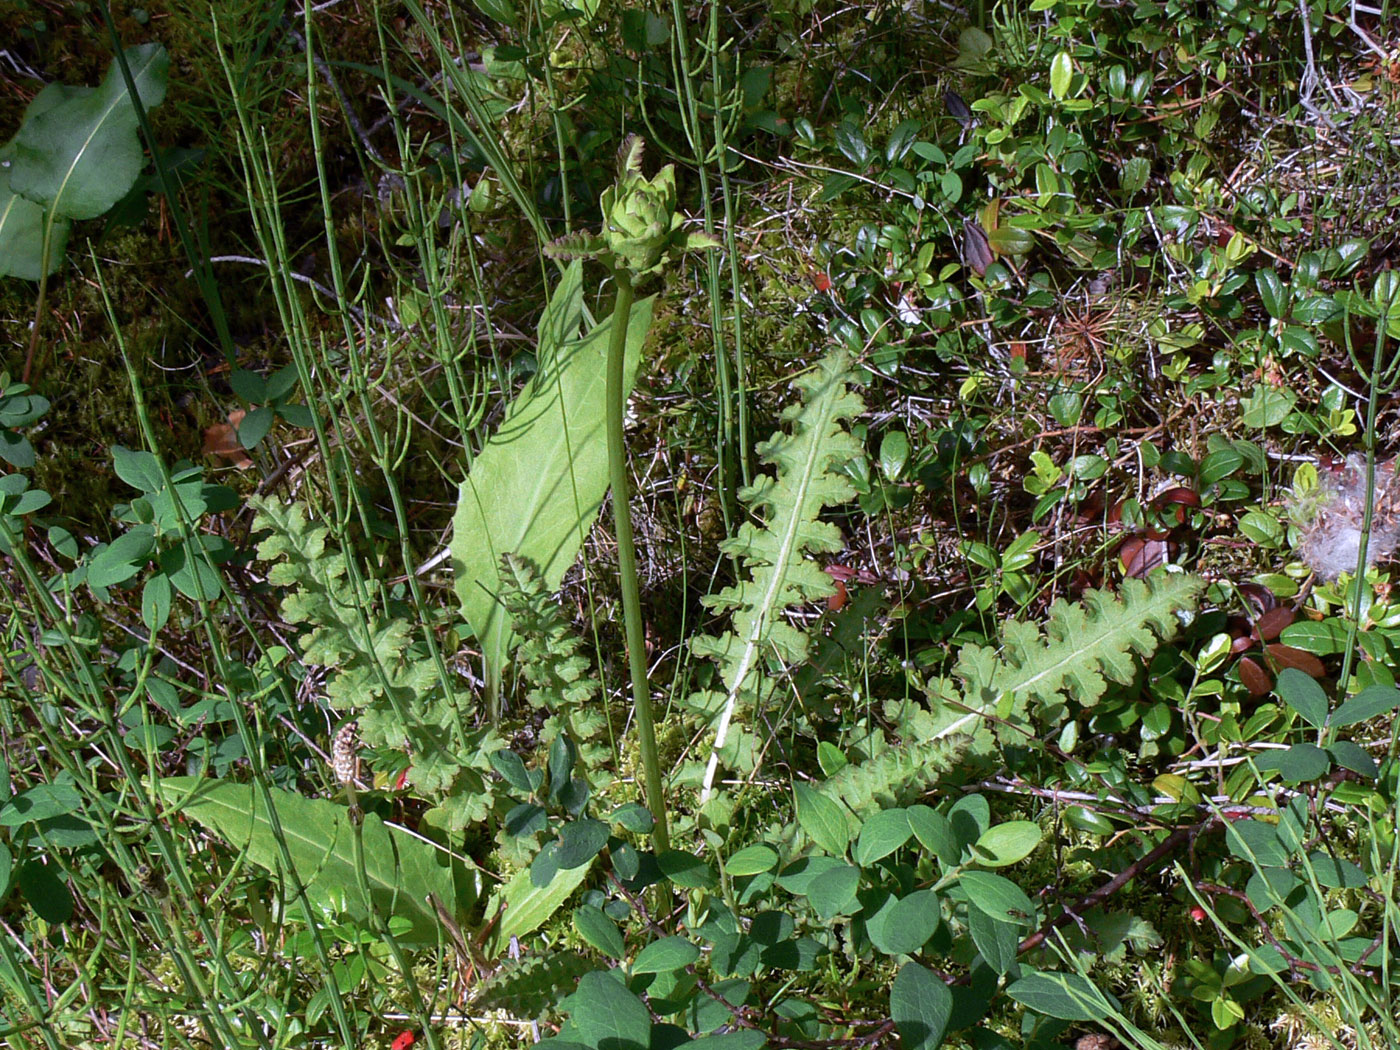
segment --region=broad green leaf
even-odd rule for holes
[[[1332,714],[1327,723],[1329,727],[1335,728],[1369,720],[1392,711],[1400,702],[1400,690],[1390,686],[1372,685],[1357,695],[1342,702]]]
[[[1379,768],[1374,758],[1363,748],[1351,741],[1335,741],[1327,749],[1332,761],[1341,767],[1352,771],[1367,779],[1375,779],[1379,774]]]
[[[500,555],[511,551],[533,561],[549,590],[557,589],[595,518],[608,487],[604,392],[610,318],[579,339],[549,346],[565,323],[552,327],[554,318],[573,316],[582,301],[581,262],[571,263],[551,301],[551,324],[541,323],[540,369],[507,410],[504,421],[484,446],[460,488],[451,545],[457,597],[481,645],[488,688],[497,692],[513,637],[509,617],[498,601]],[[636,302],[628,320],[625,387],[630,391],[652,314],[653,298]]]
[[[999,226],[986,234],[988,244],[999,255],[1018,255],[1028,253],[1034,244],[1034,236],[1029,232],[1009,226]]]
[[[1300,783],[1314,780],[1326,774],[1331,769],[1331,760],[1326,751],[1314,744],[1300,743],[1283,750],[1272,750],[1256,759],[1255,764],[1260,771],[1277,770],[1286,783]]]
[[[903,809],[892,809],[878,812],[871,816],[862,827],[854,853],[855,860],[863,867],[872,864],[903,846],[911,836],[912,832],[908,819]]]
[[[850,913],[856,903],[861,873],[859,868],[851,865],[839,865],[811,879],[807,887],[807,896],[813,907],[822,919],[828,920],[837,916]]]
[[[1328,655],[1343,652],[1346,647],[1346,630],[1334,616],[1320,621],[1303,620],[1284,628],[1279,639],[1284,644],[1318,655]],[[1347,706],[1345,701],[1332,716],[1328,724],[1335,726],[1337,714]]]
[[[583,905],[573,911],[573,923],[575,928],[587,943],[610,958],[621,959],[625,951],[624,940],[616,924],[594,905]]]
[[[976,906],[969,906],[967,914],[968,929],[974,943],[985,962],[999,975],[1005,975],[1015,963],[1020,939],[1017,927],[989,916]]]
[[[1051,63],[1050,72],[1050,85],[1052,95],[1059,100],[1065,98],[1069,92],[1073,76],[1073,63],[1071,57],[1067,52],[1062,51],[1057,53]]]
[[[841,806],[810,786],[800,782],[794,784],[797,822],[818,847],[831,856],[840,857],[844,855],[851,836],[851,829],[846,813]]]
[[[991,867],[1001,867],[1015,864],[1030,854],[1041,841],[1041,829],[1035,822],[1021,820],[1005,822],[991,827],[979,837],[973,848],[978,862]]]
[[[702,857],[679,850],[669,850],[657,855],[656,861],[659,868],[673,884],[690,889],[712,889],[718,885],[718,879],[714,871]]]
[[[19,891],[37,915],[46,921],[55,925],[65,923],[73,916],[74,902],[67,884],[59,874],[58,865],[35,859],[19,865],[16,881]]]
[[[1327,721],[1328,705],[1327,697],[1320,685],[1311,677],[1297,668],[1285,668],[1279,673],[1275,690],[1276,694],[1282,699],[1310,724],[1320,728]]]
[[[372,813],[365,815],[361,831],[368,900],[362,895],[356,871],[354,833],[348,808],[327,800],[307,798],[281,789],[267,788],[295,871],[305,888],[308,903],[330,916],[367,924],[371,909],[385,921],[392,917],[406,918],[411,924],[404,938],[408,944],[435,945],[445,934],[431,898],[436,898],[455,917],[464,914],[476,900],[480,874],[446,851],[388,824]],[[261,792],[251,785],[197,777],[166,777],[152,783],[166,805],[212,830],[253,863],[275,875],[283,870],[283,861]]]
[[[557,870],[545,886],[536,887],[528,868],[519,871],[504,888],[496,890],[488,901],[486,912],[488,919],[500,913],[500,919],[492,929],[487,946],[487,958],[496,958],[506,950],[512,937],[520,938],[536,930],[556,912],[586,878],[591,868],[590,862],[577,867]]]
[[[958,884],[963,888],[970,902],[995,920],[1020,925],[1029,923],[1035,914],[1034,905],[1022,890],[1008,879],[987,872],[968,870],[959,875]]]
[[[63,260],[71,224],[67,219],[55,219],[49,233],[48,266],[44,265],[44,239],[46,214],[42,206],[12,191],[7,180],[0,178],[0,277],[10,276],[35,281],[56,271]],[[0,172],[13,160],[13,143],[0,148]]]
[[[892,483],[897,481],[909,460],[910,444],[908,437],[903,431],[893,430],[886,433],[882,439],[879,454],[879,467],[887,482]]]
[[[91,586],[107,588],[123,582],[138,574],[144,568],[155,545],[151,529],[145,526],[137,526],[120,536],[109,545],[94,555],[89,564],[88,581]]]
[[[13,162],[9,171],[9,189],[51,210],[58,218],[85,219],[99,217],[125,196],[139,175],[144,162],[135,109],[119,66],[113,61],[100,87],[90,92],[69,91],[55,104],[51,98],[36,114],[37,97],[14,140]],[[164,98],[169,62],[165,49],[154,43],[127,48],[125,56],[143,107],[157,106]]]
[[[1117,1000],[1101,991],[1089,980],[1077,974],[1039,972],[1029,974],[1007,987],[1007,994],[1014,1000],[1030,1009],[1047,1016],[1070,1021],[1100,1021],[1121,1010]]]
[[[937,929],[941,921],[941,910],[938,896],[931,890],[924,889],[913,892],[881,909],[878,913],[867,920],[867,932],[877,949],[888,955],[914,954],[924,945]]]
[[[560,847],[557,860],[560,868],[569,869],[590,862],[602,849],[606,844],[609,836],[609,827],[601,821],[585,818],[568,823],[562,828]]]
[[[695,962],[700,957],[700,949],[682,936],[669,936],[653,942],[645,946],[637,956],[631,967],[633,974],[663,973],[681,969]]]
[[[612,1050],[646,1050],[650,1046],[651,1018],[647,1008],[610,972],[594,971],[583,975],[579,981],[576,992],[564,1001],[563,1006],[570,1014],[571,1024],[581,1042],[590,1047]]]
[[[1260,294],[1263,306],[1271,318],[1280,319],[1287,317],[1289,302],[1288,289],[1273,269],[1266,267],[1256,272],[1255,277],[1256,286]]]
[[[779,858],[775,850],[765,845],[755,844],[742,849],[729,858],[724,864],[725,872],[732,877],[742,877],[769,871],[777,865]]]
[[[903,1050],[934,1050],[941,1045],[953,1007],[952,994],[944,983],[930,971],[916,963],[910,962],[901,968],[890,989],[890,1013],[900,1034]]]
[[[693,1050],[762,1050],[767,1045],[764,1033],[757,1030],[749,1029],[702,1037],[687,1044]]]
[[[926,805],[913,805],[906,810],[907,818],[915,836],[923,847],[934,854],[945,868],[958,864],[961,854],[961,847],[947,817]]]
[[[1353,862],[1342,858],[1335,858],[1322,851],[1315,851],[1309,855],[1308,862],[1320,885],[1338,890],[1344,888],[1353,889],[1367,885],[1367,879],[1363,870]]]
[[[1243,860],[1258,866],[1285,867],[1290,860],[1288,852],[1279,841],[1277,832],[1273,826],[1258,820],[1247,819],[1227,823],[1225,828],[1227,845],[1231,853]]]

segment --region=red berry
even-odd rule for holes
[[[414,1044],[415,1040],[415,1036],[411,1030],[406,1030],[396,1037],[391,1046],[391,1050],[406,1050]]]
[[[1206,918],[1207,913],[1200,905],[1193,905],[1190,910],[1189,914],[1193,922],[1200,923]]]

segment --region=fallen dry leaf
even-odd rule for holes
[[[252,461],[245,449],[238,443],[237,428],[247,413],[242,409],[235,409],[228,415],[228,422],[214,424],[204,430],[203,451],[204,455],[213,455],[228,461],[237,468],[244,469],[252,465]]]

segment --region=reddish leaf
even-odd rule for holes
[[[979,277],[984,276],[988,267],[995,259],[987,235],[979,224],[969,218],[964,220],[964,261]]]
[[[1254,648],[1255,640],[1251,634],[1241,634],[1235,636],[1232,641],[1231,648],[1231,653],[1237,655]]]
[[[1295,668],[1314,678],[1323,678],[1326,674],[1325,668],[1317,657],[1303,650],[1288,645],[1276,643],[1266,646],[1266,651],[1271,659],[1281,668]]]
[[[1296,610],[1285,607],[1278,607],[1268,611],[1259,618],[1255,629],[1260,639],[1266,642],[1275,640],[1284,628],[1292,624],[1296,618]]]
[[[812,284],[816,291],[820,293],[825,293],[830,291],[833,285],[829,276],[823,272],[813,272],[811,279]]]
[[[1178,486],[1167,490],[1159,494],[1154,500],[1154,504],[1159,511],[1175,505],[1175,519],[1178,524],[1184,523],[1186,516],[1186,507],[1198,507],[1202,506],[1200,496],[1191,488]]]
[[[1269,610],[1277,607],[1278,603],[1277,599],[1269,589],[1261,585],[1252,583],[1238,585],[1238,590],[1241,594],[1251,605],[1256,616],[1261,616]]]
[[[1252,696],[1257,698],[1267,695],[1272,689],[1272,677],[1251,658],[1244,657],[1239,662],[1239,670],[1241,680]]]
[[[203,437],[203,453],[227,460],[240,469],[245,469],[252,465],[253,461],[239,443],[236,430],[246,414],[243,409],[235,409],[229,414],[227,423],[216,423],[205,429]]]
[[[835,592],[827,598],[827,607],[829,611],[835,612],[840,610],[847,604],[848,598],[848,593],[845,583],[839,580],[835,580]]]
[[[1120,549],[1119,555],[1127,575],[1142,578],[1147,576],[1153,569],[1166,564],[1169,558],[1168,544],[1162,539],[1142,536],[1131,536],[1126,539]]]

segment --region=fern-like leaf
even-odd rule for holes
[[[1002,740],[1024,741],[1036,728],[1031,702],[1054,706],[1070,699],[1082,706],[1093,706],[1106,693],[1108,679],[1125,685],[1134,679],[1142,658],[1151,657],[1161,639],[1171,638],[1178,626],[1177,613],[1192,607],[1205,582],[1193,576],[1162,573],[1148,580],[1126,579],[1118,596],[1104,590],[1088,592],[1080,604],[1054,603],[1044,630],[1015,620],[1004,627],[1002,654],[988,647],[969,645],[962,650],[952,678],[937,679],[925,687],[933,706],[931,711],[903,702],[885,708],[902,742],[864,762],[846,767],[820,785],[823,793],[863,817],[877,810],[904,803],[936,782],[970,753],[986,753],[994,744],[989,728]]]
[[[326,698],[337,711],[356,715],[361,740],[370,747],[411,752],[410,780],[423,795],[439,800],[440,825],[457,831],[488,816],[492,801],[489,755],[504,744],[491,727],[463,730],[461,713],[472,701],[441,680],[432,662],[413,654],[414,629],[408,622],[366,607],[350,580],[346,554],[329,549],[327,526],[309,519],[302,504],[256,499],[254,529],[271,531],[258,547],[258,556],[273,563],[268,572],[269,582],[286,589],[281,606],[284,619],[305,629],[298,639],[303,663],[326,668]]]
[[[807,636],[781,619],[787,609],[796,604],[824,599],[835,591],[831,580],[809,556],[841,550],[842,538],[835,525],[818,520],[823,509],[852,499],[855,490],[838,470],[863,451],[841,424],[864,410],[863,401],[848,389],[848,356],[839,350],[822,360],[817,368],[795,382],[804,399],[785,410],[782,418],[791,428],[757,447],[763,462],[777,469],[774,477],[762,476],[738,494],[762,523],[744,522],[722,549],[733,557],[746,580],[704,599],[710,608],[731,613],[732,630],[719,637],[700,636],[691,643],[694,654],[717,661],[725,688],[722,699],[705,693],[695,697],[692,706],[702,711],[718,709],[715,738],[702,786],[702,798],[709,794],[737,710],[755,711],[761,698],[760,663],[771,654],[790,667],[801,664],[807,654]]]
[[[508,552],[501,559],[500,596],[520,640],[515,664],[532,687],[526,696],[531,706],[550,714],[541,742],[548,744],[562,729],[578,744],[584,769],[596,769],[608,755],[596,741],[608,727],[604,713],[598,709],[601,686],[581,650],[584,642],[562,612],[554,596],[548,591],[537,567],[528,559]]]

